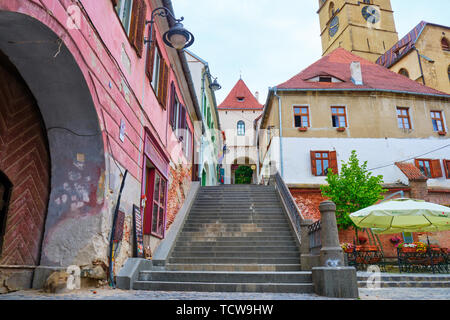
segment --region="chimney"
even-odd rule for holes
[[[259,91],[256,91],[255,93],[255,97],[259,104]]]
[[[351,78],[352,82],[356,85],[363,85],[363,81],[362,74],[361,66],[360,62],[353,62],[350,64]]]

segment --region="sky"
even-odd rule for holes
[[[319,18],[317,12],[319,5],[319,0],[171,0],[177,17],[184,17],[183,26],[195,35],[195,43],[188,49],[209,63],[211,75],[216,78],[223,88],[215,94],[219,105],[226,97],[241,76],[253,93],[259,91],[259,102],[265,104],[269,87],[273,87],[286,81],[322,57],[322,49],[320,35]],[[450,0],[391,0],[397,31],[400,39],[416,26],[422,20],[438,24],[450,26],[449,16]]]

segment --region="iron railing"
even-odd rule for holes
[[[301,223],[304,219],[299,208],[297,206],[289,190],[284,181],[278,172],[275,175],[274,180],[270,179],[275,182],[276,186],[278,189],[282,198],[286,205],[288,213],[294,226],[299,239],[300,239],[301,233],[300,229]]]
[[[319,220],[309,226],[308,227],[308,232],[310,243],[310,250],[311,254],[315,255],[319,255],[320,254],[320,250],[322,246],[321,241],[321,220]]]

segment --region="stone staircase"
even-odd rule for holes
[[[379,287],[382,288],[450,288],[450,274],[396,274],[392,273],[388,274],[381,273],[379,280]],[[367,288],[367,281],[370,276],[373,280],[373,274],[364,272],[358,272],[357,281],[358,279],[358,288]],[[371,285],[375,285],[372,282]]]
[[[141,271],[138,280],[133,284],[135,289],[150,290],[183,291],[248,292],[268,292],[313,293],[311,272],[301,272],[299,247],[286,215],[283,210],[275,188],[271,186],[247,185],[224,185],[213,187],[201,187],[164,270],[155,270]]]

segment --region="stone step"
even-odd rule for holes
[[[297,264],[166,264],[166,270],[171,271],[216,271],[239,272],[245,271],[256,272],[276,272],[297,271],[301,271],[301,267],[299,263]]]
[[[312,283],[312,277],[311,272],[230,272],[218,271],[214,272],[184,271],[141,271],[139,275],[139,281],[166,281],[189,282],[209,282],[232,283]]]
[[[251,246],[247,245],[239,246],[218,246],[214,245],[208,246],[201,245],[195,246],[193,245],[189,246],[180,244],[175,247],[172,254],[176,254],[179,252],[193,253],[214,252],[218,253],[223,252],[241,252],[245,253],[258,252],[276,252],[280,251],[285,252],[294,252],[299,254],[299,250],[297,246],[293,244],[289,246],[274,246],[265,244],[261,246]]]
[[[231,240],[223,241],[220,239],[208,240],[210,241],[201,240],[181,241],[177,241],[176,246],[181,245],[185,246],[188,245],[192,247],[211,247],[236,246],[240,247],[253,246],[275,246],[279,247],[290,246],[295,245],[295,242],[291,240],[285,240],[271,241],[268,245],[268,242],[263,239],[258,241],[238,240]]]
[[[188,257],[184,258],[178,257],[173,257],[169,258],[169,263],[190,264],[244,264],[242,265],[251,264],[292,264],[299,263],[301,257],[288,258],[284,257],[280,258],[277,258],[266,255],[265,257],[256,258],[246,257],[235,257],[231,256],[227,257]]]
[[[246,242],[254,244],[257,243],[266,243],[266,245],[268,241],[296,241],[292,235],[280,236],[263,236],[265,235],[257,236],[251,236],[245,237],[247,236],[235,237],[226,237],[204,236],[188,236],[180,235],[178,241],[183,242],[189,242],[187,241],[194,242],[219,242],[223,243],[230,242]]]
[[[174,258],[234,258],[265,258],[269,256],[272,258],[294,258],[298,260],[300,257],[300,253],[293,251],[279,251],[280,249],[272,251],[257,251],[247,252],[242,250],[238,250],[224,251],[223,250],[217,251],[218,250],[212,251],[208,250],[200,251],[178,251],[173,253],[172,256]]]
[[[287,237],[292,238],[291,231],[249,231],[212,231],[189,231],[183,230],[179,236],[191,239],[197,239],[202,237],[205,238],[231,238],[229,237],[236,238],[240,238],[240,239],[244,238],[249,239],[247,238],[255,237],[264,236],[264,238],[275,237]]]
[[[383,288],[450,288],[450,281],[382,281],[376,285],[372,283],[370,288],[376,287]],[[367,281],[358,281],[358,288],[367,288]]]
[[[219,224],[209,224],[211,225],[197,226],[184,226],[183,232],[244,232],[256,230],[260,232],[291,232],[290,226],[279,226],[281,227],[266,225],[268,226],[256,226],[258,225],[250,226],[243,226],[241,227],[233,225]]]
[[[288,284],[266,283],[261,283],[257,284],[253,283],[218,283],[210,282],[212,283],[190,282],[176,282],[136,281],[134,284],[134,288],[138,290],[167,291],[185,291],[208,292],[260,292],[283,293],[313,293],[313,284]]]
[[[237,224],[241,223],[245,224],[252,223],[287,223],[287,219],[284,217],[271,218],[249,217],[227,218],[219,217],[221,218],[210,219],[202,217],[190,217],[186,222],[187,225],[188,223],[199,224],[223,223],[232,224]]]

